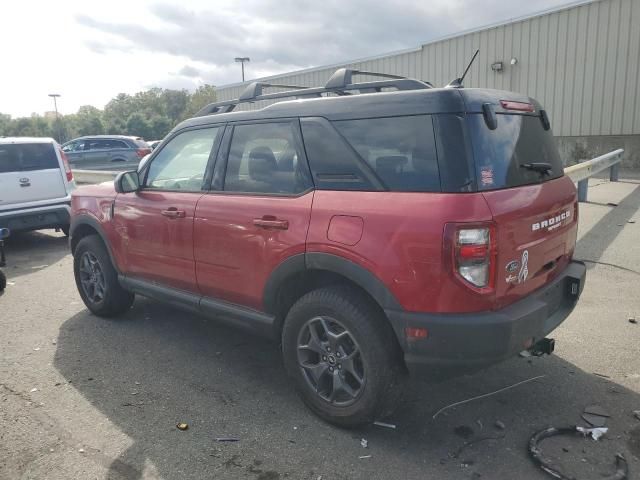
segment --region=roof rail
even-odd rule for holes
[[[371,93],[380,92],[385,88],[393,88],[404,91],[409,90],[429,89],[434,87],[429,83],[418,80],[390,74],[363,71],[341,68],[336,71],[329,79],[324,87],[306,87],[293,85],[271,84],[263,82],[251,82],[237,99],[212,103],[206,106],[196,113],[194,117],[231,112],[240,103],[251,103],[262,100],[272,100],[291,97],[319,97],[326,93],[333,93],[339,95],[349,95],[359,93]],[[381,80],[357,83],[353,83],[352,79],[353,75],[364,75],[382,77],[389,80]],[[285,91],[269,93],[264,93],[263,89],[269,87],[291,89]]]

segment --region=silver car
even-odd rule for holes
[[[142,158],[151,152],[151,149],[145,141],[139,137],[116,135],[97,135],[77,138],[64,144],[62,148],[73,169],[114,170],[120,170],[135,169]]]

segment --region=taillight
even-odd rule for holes
[[[141,159],[145,156],[149,154],[152,150],[149,148],[140,148],[136,150],[136,152],[137,156]]]
[[[482,224],[448,224],[445,233],[445,242],[449,243],[448,250],[451,256],[451,266],[454,270],[454,274],[466,284],[482,293],[493,291],[495,284],[495,274],[497,249],[495,227],[491,222]]]
[[[500,103],[503,109],[530,112],[534,112],[534,105],[529,103],[513,101],[505,100],[501,100]]]
[[[64,167],[66,175],[66,178],[69,182],[73,180],[73,174],[69,164],[68,159],[65,153],[60,148],[59,151]]]

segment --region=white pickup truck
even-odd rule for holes
[[[51,228],[59,229],[68,235],[69,227],[71,192],[75,187],[73,175],[68,162],[58,143],[53,138],[0,137],[0,228],[9,228],[12,232]]]

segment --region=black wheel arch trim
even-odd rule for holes
[[[284,281],[292,275],[310,270],[329,271],[340,275],[350,280],[363,289],[380,304],[383,309],[404,310],[391,291],[385,286],[383,282],[367,269],[341,256],[326,253],[314,252],[294,255],[282,262],[273,270],[266,283],[263,296],[263,301],[266,313],[276,314],[277,308],[277,298],[278,290]]]
[[[120,273],[109,243],[106,235],[100,223],[93,217],[85,214],[74,217],[72,217],[69,230],[69,246],[73,253],[74,234],[79,227],[85,225],[89,226],[94,230],[95,230],[100,237],[106,248],[112,264],[117,273]]]

